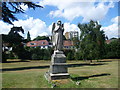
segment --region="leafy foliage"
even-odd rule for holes
[[[78,50],[80,42],[78,38],[79,37],[74,37],[72,38],[73,44]]]
[[[52,48],[45,49],[41,49],[38,47],[34,48],[26,47],[26,50],[30,52],[29,55],[30,53],[29,57],[30,55],[29,59],[36,60],[50,60],[51,59],[52,49]]]
[[[74,60],[75,59],[74,54],[75,51],[73,50],[67,49],[69,50],[65,49],[64,48],[64,52],[66,56],[67,60]]]
[[[0,9],[2,6],[2,20],[7,23],[12,24],[13,24],[12,21],[18,20],[15,16],[15,14],[20,13],[24,13],[24,9],[20,6],[23,4],[23,5],[27,5],[29,9],[30,8],[35,9],[37,7],[41,7],[42,9],[42,6],[38,5],[37,5],[34,3],[29,1],[27,2],[2,2],[2,5],[0,5]],[[12,8],[12,9],[11,10],[11,8]]]
[[[37,36],[37,37],[32,40],[34,40],[38,41],[39,40],[45,40],[50,41],[49,37],[43,36]]]
[[[28,30],[27,37],[27,41],[31,41],[31,39],[29,31]]]
[[[99,22],[93,21],[92,20],[87,24],[80,24],[79,22],[78,26],[81,32],[80,39],[81,43],[80,41],[80,49],[82,54],[82,58],[85,60],[86,59],[91,59],[89,60],[96,59],[101,59],[104,53],[105,48],[104,50],[105,40],[106,38],[103,30],[100,30],[101,27],[102,26],[97,23]]]
[[[82,54],[80,50],[78,48],[78,52],[77,50],[74,55],[76,61],[77,60],[82,60]]]
[[[116,58],[120,58],[120,40],[118,39],[115,40],[110,43],[105,45],[106,50],[106,54],[105,54],[104,58],[113,58],[111,59]]]
[[[14,54],[13,53],[14,57],[15,57],[23,59],[25,57],[23,56],[27,54],[22,54],[26,52],[25,51],[23,46],[24,38],[18,33],[20,32],[24,33],[24,31],[22,27],[12,27],[9,33],[7,34],[9,35],[4,35],[3,33],[2,37],[3,43],[3,48],[8,47],[8,48],[12,47],[12,51]],[[6,51],[9,51],[4,49],[3,51],[3,55],[6,54]],[[3,61],[4,63],[4,60]]]

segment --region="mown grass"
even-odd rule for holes
[[[51,81],[57,85],[56,89],[57,88],[118,88],[118,60],[116,59],[108,59],[106,60],[101,60],[101,62],[98,62],[94,61],[94,62],[89,64],[89,62],[77,61],[69,61],[66,63],[70,64],[70,68],[69,66],[68,70],[70,74],[71,78],[62,80],[59,80]],[[46,66],[49,66],[50,61],[31,61],[27,60],[30,62],[17,62],[3,63],[2,66],[3,71],[2,74],[2,88],[51,88],[51,83],[48,83],[44,77],[44,73],[48,71],[49,68]],[[76,85],[76,82],[80,82],[80,84],[78,85]]]

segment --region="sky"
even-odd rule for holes
[[[27,6],[21,5],[21,6],[25,11],[25,13],[15,15],[18,19],[18,21],[15,21],[13,22],[14,26],[18,26],[22,26],[25,31],[25,33],[20,35],[22,35],[25,39],[27,37],[27,33],[29,30],[32,39],[33,39],[38,36],[51,35],[52,25],[52,23],[56,22],[59,20],[61,20],[64,25],[64,30],[65,28],[64,34],[65,32],[74,31],[78,31],[80,36],[80,31],[78,27],[77,28],[78,23],[87,23],[91,20],[93,20],[97,21],[102,25],[101,30],[104,30],[105,34],[107,35],[109,39],[115,37],[113,38],[118,38],[118,29],[120,22],[118,19],[119,17],[120,19],[120,15],[118,12],[118,1],[120,0],[116,0],[116,2],[112,0],[91,0],[91,2],[88,0],[84,0],[84,2],[81,0],[34,0],[34,4],[35,3],[44,7],[45,8],[36,8],[35,10],[31,9],[30,10]],[[9,33],[11,27],[13,27],[13,25],[8,24],[3,22],[4,21],[0,21],[0,34],[8,34],[8,31]]]

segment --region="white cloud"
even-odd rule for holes
[[[68,23],[64,23],[64,30],[65,28],[64,34],[65,32],[74,31],[78,31],[80,35],[80,31],[78,27],[76,26],[78,25]]]
[[[77,26],[77,25],[69,23],[70,22],[65,22],[64,25],[64,35],[65,33],[65,32],[74,31],[78,31],[80,34],[80,31],[78,27]],[[48,30],[50,31],[50,35],[51,35],[52,29],[52,25],[53,24],[49,25]],[[56,22],[55,21],[55,23],[56,23]]]
[[[120,16],[118,16],[116,17],[111,19],[111,22],[118,24],[120,24]]]
[[[39,35],[41,36],[49,34],[50,32],[47,27],[44,21],[43,21],[39,19],[33,19],[33,17],[29,17],[29,18],[25,20],[21,20],[13,22],[15,26],[22,26],[25,31],[26,34],[29,30],[30,32],[30,34],[32,39]],[[26,36],[25,35],[25,37],[26,37]]]
[[[49,29],[47,27],[45,22],[39,19],[33,19],[33,17],[29,17],[28,19],[24,20],[15,21],[13,22],[14,26],[22,26],[25,32],[25,34],[24,35],[20,34],[26,38],[28,36],[26,36],[28,31],[30,31],[30,34],[32,39],[40,35],[41,36],[45,35],[49,35],[50,33]],[[0,21],[0,27],[1,25],[0,34],[9,34],[7,33],[11,30],[9,29],[13,27],[13,26],[9,24],[7,24],[2,21]]]
[[[120,0],[74,0],[74,2],[95,2],[96,1],[96,2],[110,2],[111,1],[117,2],[120,1]],[[30,0],[34,2],[39,2],[40,0]],[[64,2],[68,2],[67,0],[64,1]],[[71,1],[71,0],[68,0]],[[41,0],[41,1],[43,1]]]
[[[0,21],[0,34],[8,34],[8,32],[9,32],[11,27],[13,26],[11,25],[10,25],[6,23],[5,23],[2,21]]]
[[[27,11],[28,10],[28,6],[27,5],[21,4],[20,6],[23,10]]]
[[[114,3],[111,1],[112,2],[108,2],[110,3],[106,5],[105,2],[100,2],[97,4],[95,4],[95,1],[97,0],[92,0],[92,2],[82,2],[82,0],[71,0],[67,1],[63,0],[42,0],[41,2],[40,0],[40,5],[47,6],[45,5],[53,6],[57,7],[57,10],[51,11],[50,11],[49,15],[53,17],[63,17],[68,20],[71,21],[76,18],[81,16],[82,18],[83,16],[83,22],[89,21],[90,19],[95,20],[102,20],[105,16],[107,13],[109,9],[114,7]]]
[[[70,22],[65,22],[64,25],[64,34],[67,32],[74,31],[78,31],[80,35],[80,31],[78,27],[77,26],[77,25],[69,23]],[[51,36],[52,28],[52,23],[48,28],[49,32],[50,30],[50,34]],[[56,23],[56,22],[55,21],[55,23]]]
[[[32,39],[38,36],[38,35],[42,36],[47,35],[51,35],[52,25],[52,24],[48,26],[45,25],[47,24],[43,21],[39,19],[33,19],[33,17],[29,17],[29,18],[25,20],[21,20],[13,22],[14,24],[14,26],[22,26],[25,31],[25,33],[24,37],[26,37],[27,32],[30,31],[30,34]],[[105,32],[105,34],[109,37],[107,38],[118,37],[118,25],[117,20],[118,22],[118,16],[116,17],[112,19],[111,18],[111,22],[113,22],[113,24],[105,27],[102,27],[102,28]],[[77,26],[77,25],[69,23],[70,22],[65,22],[64,25],[64,30],[65,28],[64,35],[65,33],[65,32],[74,31],[78,31],[80,35],[80,31],[78,27]],[[0,27],[1,25],[0,34],[8,34],[8,33],[10,30],[11,27],[12,29],[12,25],[4,23],[3,21],[0,21]],[[119,27],[120,29],[120,24]]]
[[[39,19],[33,19],[33,17],[29,17],[28,19],[24,20],[14,21],[13,24],[14,22],[14,26],[19,26],[17,27],[22,26],[23,30],[24,28],[24,33],[26,34],[21,34],[20,32],[20,34],[26,38],[28,36],[26,36],[28,31],[29,31],[32,39],[33,39],[38,36],[42,36],[51,35],[52,28],[52,24],[47,27],[45,22]],[[8,33],[13,26],[9,24],[7,24],[2,21],[0,21],[0,27],[1,25],[0,34],[8,34]],[[76,31],[80,32],[80,31],[77,26],[78,25],[68,23],[67,21],[65,24],[64,22],[64,29],[65,29],[64,33],[67,32],[72,31]]]
[[[120,17],[120,16],[118,16],[116,17],[111,19],[111,22],[113,22],[113,24],[106,27],[102,27],[101,30],[102,28],[105,32],[105,33],[108,37],[109,38],[114,38],[112,37],[118,38],[118,31],[120,27],[120,24],[118,29],[118,17]]]

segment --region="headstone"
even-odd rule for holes
[[[63,48],[63,39],[64,25],[60,23],[62,22],[60,21],[58,21],[56,26],[55,22],[54,24],[53,22],[52,32],[53,36],[52,35],[53,46],[55,47],[53,55],[51,57],[51,62],[49,71],[45,73],[45,76],[47,80],[50,80],[63,79],[69,78],[68,70],[66,62],[66,57],[63,52],[62,50]]]

